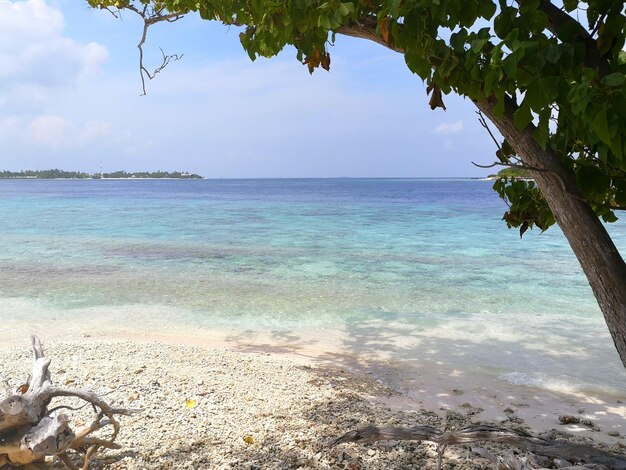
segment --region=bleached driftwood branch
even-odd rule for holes
[[[32,335],[31,344],[34,359],[32,374],[27,382],[14,391],[8,391],[8,396],[0,402],[0,466],[6,463],[21,465],[43,461],[48,456],[56,456],[72,469],[77,469],[68,455],[69,450],[82,455],[82,469],[87,470],[90,460],[100,448],[119,448],[115,441],[119,431],[119,425],[115,415],[130,415],[140,410],[135,409],[113,408],[92,391],[58,387],[52,384],[49,370],[50,360],[45,357],[40,340]],[[93,420],[87,425],[74,432],[69,425],[70,420],[66,413],[56,413],[61,409],[70,407],[63,406],[47,409],[52,400],[59,397],[76,397],[91,405],[94,411]],[[111,425],[112,431],[107,438],[90,436],[94,432]]]
[[[612,454],[593,447],[566,441],[550,439],[535,436],[519,430],[505,428],[489,425],[474,425],[455,431],[444,431],[431,426],[416,426],[408,428],[379,428],[375,426],[369,426],[361,429],[350,431],[332,442],[332,446],[345,443],[371,443],[383,440],[410,440],[431,442],[437,445],[438,461],[438,468],[441,468],[443,453],[448,446],[470,444],[480,442],[497,442],[510,445],[537,455],[566,460],[572,463],[601,465],[608,469],[621,470],[626,470],[626,457]],[[520,466],[516,467],[512,466],[502,468],[531,468]]]

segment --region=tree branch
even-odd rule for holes
[[[183,54],[176,54],[168,55],[160,48],[162,55],[162,63],[151,72],[147,69],[144,63],[144,52],[143,47],[146,41],[148,30],[152,25],[162,22],[167,22],[172,23],[179,20],[184,17],[184,14],[177,12],[167,12],[163,9],[149,9],[149,5],[147,4],[141,9],[129,4],[126,8],[135,13],[143,19],[143,25],[142,34],[139,42],[137,46],[139,50],[139,68],[142,87],[142,96],[147,95],[146,86],[146,78],[151,80],[166,67],[167,67],[172,60],[177,61],[183,57]]]
[[[441,465],[441,456],[447,446],[471,444],[477,442],[498,442],[511,445],[538,455],[550,457],[565,458],[571,462],[596,463],[609,466],[610,468],[626,470],[626,457],[613,454],[588,446],[571,442],[546,439],[529,434],[520,430],[510,429],[489,425],[474,425],[455,431],[444,431],[431,426],[416,426],[408,428],[380,428],[373,426],[350,431],[331,442],[330,446],[351,442],[362,443],[371,443],[383,440],[411,440],[432,442],[437,445],[438,461],[438,469]]]
[[[479,117],[478,120],[482,127],[487,130],[488,133],[498,149],[499,150],[501,151],[502,149],[501,145],[495,137],[488,125],[481,111],[477,109],[476,113]],[[476,164],[473,161],[472,163],[477,166],[481,166]],[[489,168],[487,167],[482,167],[485,168]]]
[[[81,469],[86,470],[93,455],[102,447],[114,449],[120,447],[115,442],[120,427],[115,415],[131,415],[141,410],[114,408],[93,392],[80,389],[68,389],[54,386],[51,381],[49,369],[50,359],[45,357],[39,338],[31,337],[31,346],[33,353],[33,370],[27,386],[9,394],[4,400],[0,401],[0,467],[5,462],[20,464],[27,464],[40,461],[47,456],[57,455],[71,469],[77,469],[66,453],[70,450],[83,454]],[[94,412],[94,419],[75,433],[69,426],[69,417],[63,413],[52,417],[52,412],[65,407],[61,406],[48,410],[48,406],[55,397],[76,397],[92,405]],[[112,432],[105,438],[90,435],[106,426],[112,426]]]
[[[370,40],[391,50],[396,52],[403,53],[402,49],[390,44],[386,43],[383,39],[377,32],[377,18],[372,16],[362,18],[348,26],[343,26],[338,29],[337,33],[348,36],[358,38]]]
[[[597,45],[597,42],[587,30],[577,21],[566,12],[547,0],[542,0],[539,5],[539,10],[546,14],[549,20],[547,28],[552,33],[559,39],[564,40],[564,31],[568,31],[567,35],[573,35],[573,37],[568,37],[566,41],[575,43],[579,42],[583,44],[585,48],[585,58],[584,62],[585,66],[599,70],[602,77],[611,73],[611,68],[607,60],[600,55]],[[522,3],[522,0],[517,0],[518,5]]]

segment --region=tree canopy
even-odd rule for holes
[[[482,124],[487,127],[486,116],[504,137],[502,142],[492,134],[497,146],[493,166],[521,167],[531,172],[534,182],[501,176],[493,186],[510,207],[503,217],[510,227],[519,227],[521,235],[534,225],[543,230],[558,222],[585,272],[607,322],[620,357],[626,367],[626,265],[598,217],[607,222],[617,221],[616,211],[626,210],[626,69],[624,1],[614,0],[564,0],[556,4],[546,0],[243,0],[87,0],[91,6],[110,9],[131,9],[145,20],[140,44],[140,61],[148,27],[162,21],[173,21],[193,11],[203,18],[241,27],[240,40],[251,59],[274,56],[288,45],[295,47],[297,58],[313,72],[316,68],[330,69],[331,60],[329,48],[340,34],[368,39],[404,55],[408,69],[425,81],[432,109],[445,108],[443,97],[450,92],[472,99],[479,111]],[[151,73],[141,64],[142,80]],[[165,56],[163,66],[171,59]]]

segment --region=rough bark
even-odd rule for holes
[[[436,444],[439,457],[439,468],[441,464],[441,458],[446,448],[453,445],[465,445],[480,442],[497,442],[507,444],[541,456],[560,459],[573,463],[601,465],[608,469],[621,470],[626,470],[626,457],[611,454],[593,447],[560,440],[545,439],[517,430],[488,425],[476,425],[449,432],[430,426],[416,426],[408,428],[380,428],[373,426],[351,431],[333,441],[330,446],[351,442],[362,443],[371,443],[383,440],[405,440],[428,441]],[[521,468],[526,468],[520,461]]]
[[[586,276],[601,309],[622,363],[626,368],[626,265],[604,226],[581,194],[573,178],[565,169],[555,154],[548,149],[543,150],[532,136],[534,128],[532,124],[522,132],[513,125],[513,114],[515,107],[511,100],[507,100],[503,116],[496,116],[494,112],[494,102],[488,99],[476,102],[477,107],[488,117],[512,146],[525,165],[536,169],[532,173],[558,224],[566,237]]]
[[[114,441],[119,431],[119,424],[115,418],[116,415],[129,415],[141,410],[112,408],[96,394],[88,390],[59,388],[52,384],[49,369],[50,359],[45,358],[40,340],[33,336],[31,342],[34,359],[32,375],[28,382],[9,394],[4,400],[0,401],[0,466],[5,464],[20,465],[41,462],[48,456],[56,456],[72,469],[77,469],[67,453],[71,450],[82,455],[82,469],[86,470],[92,457],[99,448],[120,448]],[[48,405],[56,397],[76,397],[92,405],[94,412],[94,419],[75,433],[69,426],[70,420],[66,414],[57,412],[62,406],[49,410]],[[112,432],[105,438],[90,435],[106,426],[111,426]]]

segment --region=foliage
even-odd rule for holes
[[[505,168],[501,170],[495,175],[489,175],[489,178],[499,178],[503,177],[514,178],[528,179],[532,179],[532,176],[529,170],[523,168],[515,167]]]
[[[160,178],[183,179],[202,179],[203,177],[199,175],[185,172],[167,172],[163,171],[151,172],[138,172],[128,173],[124,171],[118,171],[110,173],[101,173],[91,174],[82,172],[58,170],[59,169],[52,169],[50,170],[28,170],[16,172],[4,171],[0,171],[0,179],[36,178],[39,179],[75,179],[106,178]]]
[[[101,174],[103,178],[146,178],[161,179],[165,178],[172,179],[202,179],[201,175],[182,172],[168,172],[164,171],[148,172],[134,172],[128,173],[124,171],[118,171],[114,172]]]
[[[616,220],[615,211],[626,209],[626,52],[622,51],[626,21],[623,2],[616,0],[564,0],[562,8],[543,0],[369,0],[88,0],[93,7],[148,9],[181,13],[198,12],[202,18],[243,27],[239,38],[251,59],[274,56],[287,45],[294,45],[299,60],[312,70],[330,67],[329,47],[340,33],[372,39],[404,54],[408,68],[427,82],[431,108],[444,107],[442,96],[453,92],[473,100],[493,100],[497,116],[504,114],[506,100],[514,105],[514,123],[518,130],[530,132],[543,149],[550,148],[574,176],[582,193],[599,216],[608,222]],[[535,184],[503,178],[495,186],[496,191],[511,204],[505,219],[509,226],[520,227],[536,225],[545,230],[555,221]],[[510,144],[505,142],[497,157],[503,163],[517,162]]]
[[[520,227],[520,238],[525,233],[528,228],[532,228],[535,225],[543,231],[555,222],[551,213],[534,181],[510,176],[500,176],[494,184],[494,190],[506,201],[509,206],[509,210],[504,214],[503,219],[509,228],[514,227]]]
[[[56,179],[54,178],[73,179],[84,179],[92,177],[89,174],[81,172],[71,171],[67,171],[56,169],[51,169],[49,170],[28,170],[16,172],[4,171],[0,171],[0,179],[25,178]]]

